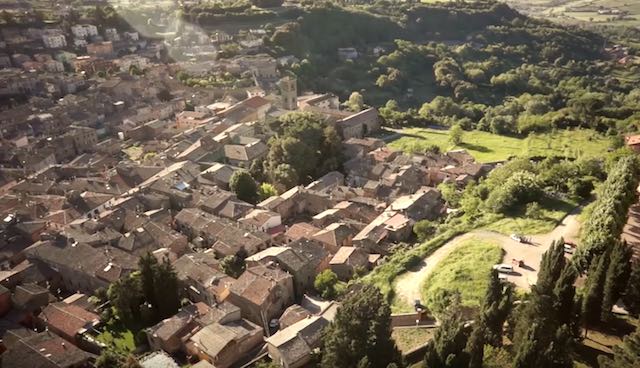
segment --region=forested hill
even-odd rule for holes
[[[476,128],[504,134],[519,134],[573,126],[589,126],[602,131],[626,129],[640,118],[639,109],[640,91],[636,89],[638,67],[619,65],[603,52],[607,41],[603,35],[576,27],[568,27],[524,16],[504,4],[494,2],[415,4],[377,1],[373,4],[343,7],[331,3],[307,7],[297,19],[273,29],[266,42],[274,55],[295,55],[300,60],[290,68],[298,77],[301,89],[335,93],[346,99],[354,90],[362,93],[366,103],[382,108],[383,115],[389,125],[460,124],[466,129]],[[342,47],[354,47],[359,51],[358,59],[344,61],[339,58],[337,50]]]

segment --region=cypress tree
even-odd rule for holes
[[[601,313],[601,320],[605,322],[609,321],[611,317],[611,309],[620,297],[624,289],[628,282],[631,271],[631,262],[632,252],[631,248],[627,246],[626,242],[617,241],[612,250],[608,268],[606,274],[606,279],[604,285]]]
[[[582,315],[584,324],[587,329],[591,325],[598,323],[600,319],[602,307],[602,301],[604,288],[604,284],[606,280],[608,265],[609,252],[595,258],[590,268],[582,302]]]
[[[481,320],[485,334],[485,343],[497,347],[502,345],[503,325],[511,312],[513,305],[513,294],[511,285],[503,285],[498,278],[498,274],[495,270],[490,276],[490,281],[481,313]]]
[[[555,285],[553,293],[555,297],[554,304],[554,310],[556,313],[556,319],[560,325],[565,324],[571,326],[576,324],[575,315],[577,311],[577,307],[575,301],[575,288],[574,284],[576,280],[578,273],[576,269],[572,263],[569,263],[562,271]]]
[[[553,241],[549,249],[543,255],[540,266],[536,287],[541,294],[551,294],[553,288],[561,273],[565,266],[566,262],[564,255],[564,241],[562,238],[558,241]]]
[[[158,320],[173,316],[178,310],[180,306],[179,288],[177,276],[171,264],[165,259],[163,262],[157,265],[154,277],[155,294],[161,302],[158,304],[156,316]]]
[[[444,316],[433,338],[429,343],[425,354],[424,363],[424,368],[452,368],[467,367],[469,363],[469,357],[465,349],[469,335],[469,331],[465,326],[460,316],[458,307],[454,306]]]
[[[337,312],[334,320],[324,331],[322,341],[322,349],[323,353],[320,368],[353,368],[362,364],[371,368],[385,368],[391,363],[401,365],[402,361],[400,353],[391,337],[390,315],[391,311],[389,306],[380,291],[374,286],[366,284],[360,286],[359,290],[348,295]]]
[[[514,368],[528,368],[537,367],[537,358],[541,354],[539,344],[540,346],[540,341],[538,337],[540,328],[540,326],[535,322],[528,330],[522,341],[520,343],[514,361]]]
[[[486,331],[485,332],[484,324],[480,320],[474,327],[466,346],[466,351],[469,357],[469,368],[482,368],[484,356],[484,351]]]
[[[573,334],[574,318],[577,308],[574,301],[575,289],[574,284],[577,274],[575,267],[564,259],[563,241],[553,243],[548,251],[543,255],[538,282],[533,286],[528,303],[521,305],[517,314],[516,329],[514,335],[514,343],[516,355],[514,368],[528,368],[547,367],[568,368],[573,366],[570,360]]]
[[[142,289],[144,296],[145,300],[151,305],[154,310],[158,307],[158,299],[155,291],[156,289],[155,284],[155,276],[156,270],[158,263],[156,258],[149,252],[142,256],[141,256],[138,262],[142,284]]]
[[[631,315],[637,317],[640,313],[640,264],[633,264],[632,268],[628,282],[623,296],[623,300],[627,309]]]

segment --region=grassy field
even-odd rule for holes
[[[575,202],[549,199],[544,199],[541,204],[542,209],[540,218],[534,218],[528,217],[523,214],[521,216],[507,217],[492,214],[486,216],[496,216],[495,220],[486,219],[490,224],[483,228],[493,231],[508,235],[515,233],[531,235],[542,234],[548,233],[554,229],[562,219],[579,204]]]
[[[598,156],[606,153],[611,141],[608,138],[592,130],[562,130],[552,133],[531,135],[525,138],[508,137],[481,131],[468,131],[463,133],[463,142],[457,146],[450,146],[448,131],[428,128],[407,128],[402,130],[403,136],[388,144],[393,148],[409,152],[420,152],[430,145],[438,145],[442,150],[465,149],[480,162],[491,162],[502,161],[515,156],[537,156],[560,155],[571,157],[576,157],[584,155]]]
[[[432,339],[436,329],[430,328],[397,328],[392,331],[392,337],[395,341],[397,346],[402,353],[405,353],[427,342]]]
[[[125,355],[134,351],[136,347],[134,337],[134,332],[119,324],[111,324],[103,327],[103,332],[97,336],[97,340],[109,346],[113,347],[115,351],[119,352]]]
[[[394,300],[393,296],[393,284],[397,276],[405,272],[410,268],[416,265],[424,258],[431,254],[445,243],[454,237],[472,229],[468,226],[462,227],[453,228],[446,231],[423,243],[417,245],[411,249],[397,252],[385,259],[384,263],[378,266],[371,272],[363,277],[361,281],[374,285],[379,288],[382,293],[390,301]],[[393,309],[395,305],[397,311],[406,311],[406,306],[401,304],[392,304]]]
[[[491,269],[494,264],[499,263],[503,256],[503,252],[500,246],[490,242],[475,240],[470,240],[462,244],[437,265],[433,271],[424,281],[422,287],[422,295],[427,307],[433,310],[434,297],[442,290],[460,292],[463,306],[472,307],[479,306],[484,298]]]

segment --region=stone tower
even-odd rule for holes
[[[295,77],[285,76],[279,82],[279,86],[281,91],[282,99],[282,107],[287,110],[297,110],[297,81]]]

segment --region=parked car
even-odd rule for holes
[[[530,239],[518,234],[512,234],[510,235],[511,239],[524,244],[528,244],[530,241]]]
[[[575,252],[575,248],[570,245],[569,245],[565,243],[563,247],[564,247],[564,252],[568,254],[573,254]]]
[[[493,269],[499,271],[497,272],[506,273],[512,273],[514,270],[513,266],[508,264],[497,264],[493,266]]]

